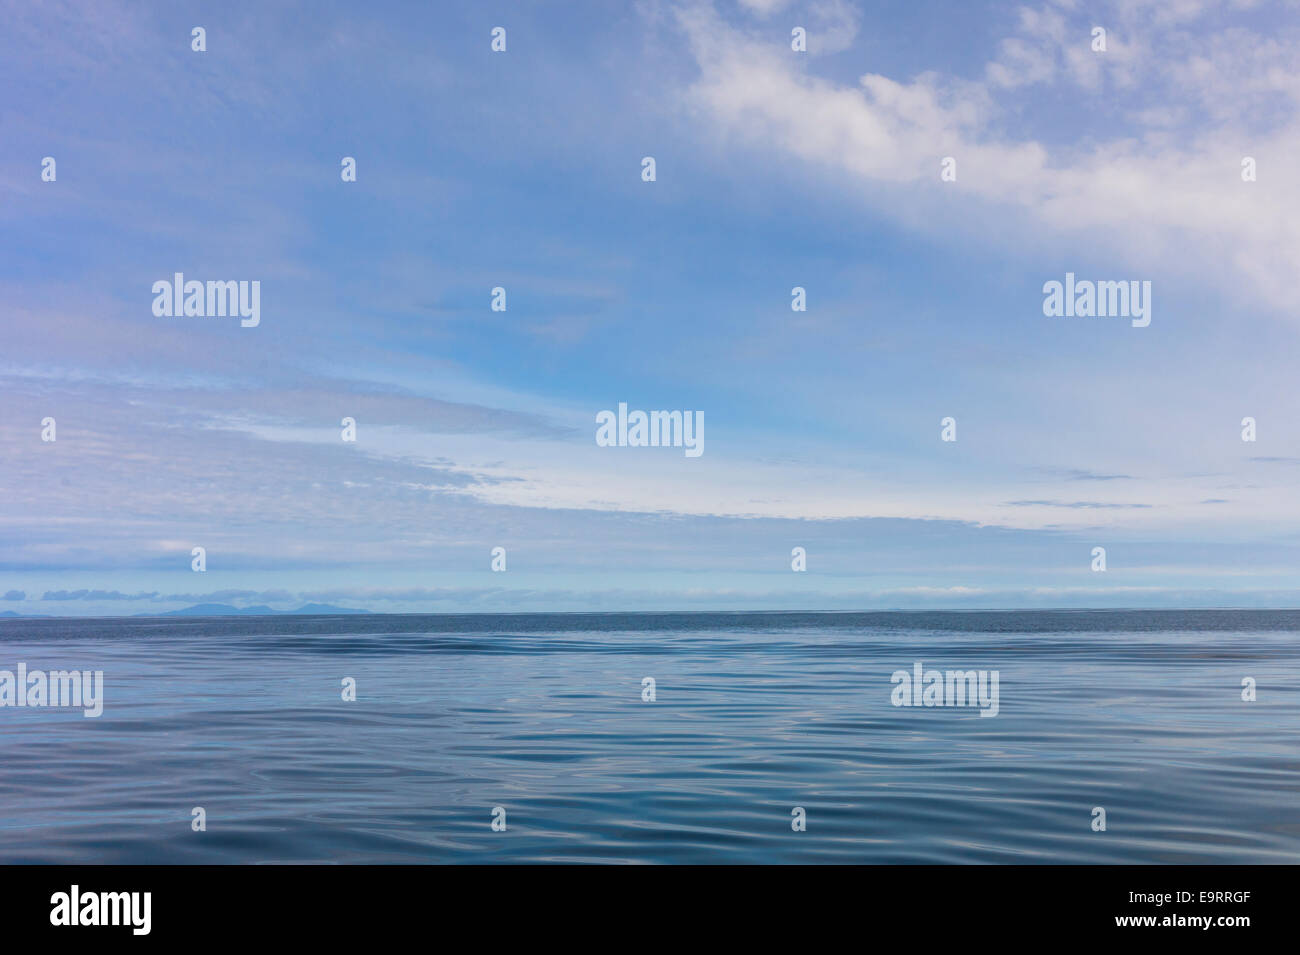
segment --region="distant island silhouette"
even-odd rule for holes
[[[157,616],[161,617],[190,616],[269,615],[307,615],[369,614],[373,611],[340,607],[326,604],[310,603],[294,610],[275,610],[266,606],[236,607],[231,605],[214,603],[203,603],[180,609],[159,613],[141,613],[133,616]]]

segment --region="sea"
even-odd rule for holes
[[[334,863],[1082,864],[1293,863],[1300,859],[1300,610],[1091,610],[827,613],[649,613],[275,616],[0,620],[0,671],[103,671],[102,716],[74,707],[0,705],[0,863],[165,864]],[[929,705],[900,678],[931,671],[997,675],[996,710],[937,686]]]

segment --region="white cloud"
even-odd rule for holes
[[[767,17],[789,6],[791,0],[739,0],[740,5],[760,17]]]
[[[1192,48],[1185,32],[1162,54],[1158,22],[1148,21],[1141,49],[1112,33],[1107,54],[1091,53],[1087,27],[1071,26],[1056,7],[1022,13],[1019,32],[1004,43],[983,85],[929,71],[906,81],[868,72],[855,87],[806,73],[778,42],[723,22],[711,4],[683,7],[678,13],[699,70],[686,95],[721,136],[784,154],[863,183],[909,184],[919,202],[943,187],[1004,207],[1036,229],[1103,243],[1141,270],[1165,269],[1223,283],[1235,294],[1284,309],[1300,303],[1293,278],[1300,264],[1300,189],[1287,164],[1299,151],[1300,56],[1292,45],[1240,32],[1208,32]],[[1056,79],[1092,89],[1105,85],[1151,89],[1166,99],[1117,113],[1109,138],[1091,129],[1071,143],[1044,145],[1055,128],[1035,137],[1028,121],[1006,121],[1017,88]],[[943,156],[957,157],[958,183],[940,184],[938,163]],[[1196,116],[1194,124],[1171,131],[1156,108]],[[1243,183],[1239,165],[1246,154],[1258,159],[1259,182]],[[1068,130],[1072,121],[1067,101],[1061,125]],[[1080,113],[1097,105],[1080,100]],[[1131,126],[1155,118],[1149,129]]]

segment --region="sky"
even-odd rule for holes
[[[81,616],[158,613],[204,602],[291,609],[307,602],[391,612],[1088,607],[1300,607],[1300,390],[1295,386],[1300,302],[1300,8],[1293,2],[1210,0],[1012,3],[816,0],[416,3],[0,3],[0,542],[0,612]],[[181,272],[187,280],[259,282],[261,319],[155,315],[153,284]],[[619,406],[701,415],[704,450],[598,445],[596,415]],[[1150,282],[1150,321],[1044,314],[1044,284],[1078,280]]]

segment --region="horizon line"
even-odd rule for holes
[[[912,614],[935,613],[958,614],[983,613],[1102,613],[1135,612],[1162,613],[1215,612],[1248,612],[1259,613],[1300,612],[1300,607],[1251,607],[1229,606],[1193,607],[1131,607],[1047,607],[891,608],[816,610],[785,609],[781,610],[684,610],[508,611],[376,611],[357,608],[340,608],[335,612],[318,612],[272,611],[268,613],[244,613],[234,607],[235,613],[191,614],[190,619],[216,619],[233,616],[248,617],[322,617],[367,615],[380,616],[491,616],[598,616],[705,615],[738,614],[751,615]],[[186,607],[177,612],[69,615],[0,613],[0,622],[22,620],[75,620],[158,619],[182,616]]]

